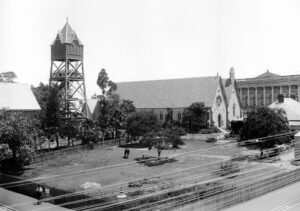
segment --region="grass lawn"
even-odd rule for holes
[[[97,171],[82,175],[75,174],[71,177],[61,177],[50,180],[43,180],[42,182],[52,187],[72,191],[82,190],[79,186],[86,182],[94,182],[99,183],[103,186],[113,185],[127,181],[142,179],[146,177],[156,177],[161,174],[167,173],[171,171],[176,171],[176,173],[169,174],[159,179],[163,181],[199,174],[199,169],[184,170],[187,168],[199,165],[203,165],[211,162],[224,160],[234,156],[241,155],[245,149],[236,146],[236,144],[226,144],[226,141],[219,141],[215,143],[208,143],[204,141],[194,140],[185,141],[185,145],[179,149],[173,150],[166,150],[162,151],[161,157],[167,157],[174,156],[175,161],[161,165],[149,167],[139,163],[135,159],[144,156],[157,156],[157,149],[149,150],[145,148],[140,149],[131,147],[130,152],[129,159],[123,159],[124,149],[116,146],[103,149],[86,150],[73,154],[61,156],[44,162],[32,164],[24,173],[22,177],[28,178],[45,177],[53,175],[67,174],[95,168],[99,168],[114,165],[124,164],[124,165],[107,169],[101,169]],[[201,169],[207,172],[221,169],[219,165],[206,166]],[[210,178],[215,175],[209,175]],[[214,149],[207,150],[212,147]],[[129,184],[127,183],[124,188]]]

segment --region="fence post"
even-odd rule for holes
[[[295,135],[294,144],[295,156],[295,160],[300,160],[300,132],[299,132]]]

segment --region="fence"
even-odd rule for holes
[[[236,205],[275,190],[286,186],[300,180],[300,168],[292,171],[282,173],[268,177],[254,183],[243,185],[238,187],[234,190],[229,192],[225,192],[221,194],[216,197],[211,197],[206,200],[201,200],[192,204],[187,203],[183,205],[184,207],[179,210],[188,211],[215,210],[219,210]],[[259,208],[256,209],[259,210]]]
[[[122,145],[126,143],[126,139],[122,138],[123,139],[115,139],[109,140],[102,142],[93,143],[84,145],[76,146],[72,146],[62,149],[57,150],[53,150],[49,152],[46,152],[34,155],[35,156],[31,156],[31,163],[35,163],[44,161],[50,159],[52,159],[60,155],[64,155],[68,154],[77,153],[78,151],[91,149],[98,148],[104,148],[117,145]]]
[[[181,139],[189,140],[192,139],[202,140],[206,140],[210,138],[214,138],[218,140],[220,139],[224,139],[225,137],[225,133],[212,133],[210,134],[188,134],[181,136]]]

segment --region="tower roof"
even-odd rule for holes
[[[53,44],[54,44],[57,39],[59,39],[62,44],[66,43],[70,44],[73,43],[74,40],[77,40],[79,44],[79,45],[83,45],[78,38],[76,33],[69,24],[68,21],[67,21],[63,28],[60,32],[57,33],[57,36]]]

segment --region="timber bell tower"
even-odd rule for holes
[[[69,24],[68,19],[62,30],[58,32],[56,37],[54,41],[51,46],[51,64],[50,73],[49,86],[56,89],[61,100],[61,110],[63,115],[62,118],[70,118],[74,116],[73,114],[75,114],[83,117],[87,115],[81,112],[83,111],[82,106],[86,104],[86,92],[84,71],[83,58],[83,45],[80,41],[75,32]]]

